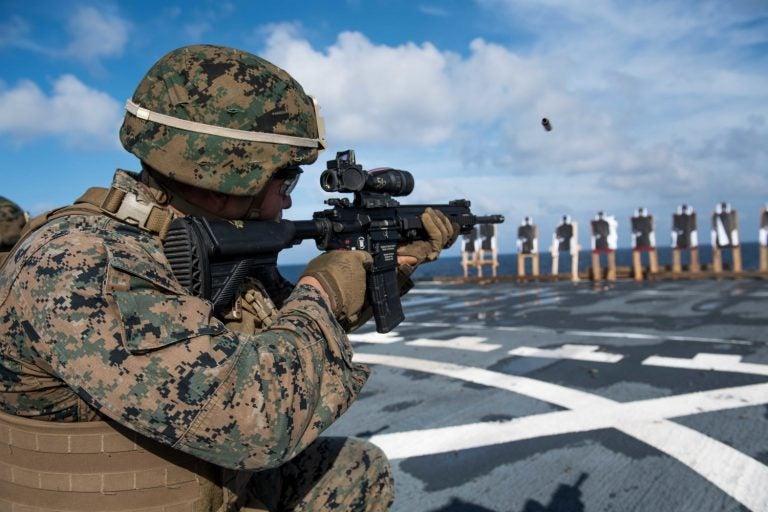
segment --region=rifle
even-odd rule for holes
[[[367,276],[367,291],[378,333],[388,333],[404,319],[396,275],[397,265],[396,251],[398,243],[426,238],[420,216],[428,206],[441,211],[452,221],[459,225],[461,234],[468,234],[476,224],[501,223],[505,219],[502,215],[476,216],[470,210],[470,201],[462,199],[451,201],[447,204],[401,205],[392,196],[406,196],[412,192],[415,182],[410,172],[394,169],[365,171],[355,160],[354,150],[338,152],[335,160],[329,161],[320,178],[321,187],[328,192],[353,192],[355,197],[351,203],[348,198],[330,198],[324,202],[333,208],[315,212],[312,220],[248,221],[211,221],[198,217],[185,217],[174,220],[163,243],[165,254],[177,279],[191,294],[210,300],[216,313],[226,312],[236,299],[242,280],[260,267],[275,266],[280,251],[308,239],[314,239],[318,249],[323,251],[339,249],[368,251],[372,256],[373,262]]]

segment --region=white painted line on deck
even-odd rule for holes
[[[404,338],[394,331],[384,334],[374,331],[369,333],[359,334],[349,334],[348,337],[350,341],[374,344],[390,344],[400,342],[404,340]]]
[[[544,349],[522,346],[509,351],[507,354],[525,357],[532,357],[575,360],[608,363],[616,363],[623,359],[623,355],[604,352],[597,352],[600,347],[596,345],[586,345],[564,344],[560,348],[550,349]]]
[[[452,327],[452,324],[447,323],[443,322],[421,322],[417,323],[409,322],[403,322],[399,325],[407,326],[428,327],[434,327],[443,328]]]
[[[754,342],[744,340],[726,339],[710,338],[687,336],[671,336],[642,333],[620,332],[588,331],[574,330],[565,330],[562,334],[593,337],[619,338],[645,340],[676,341],[697,342],[723,344],[752,345]]]
[[[683,296],[701,297],[702,292],[698,291],[689,291],[678,289],[670,289],[668,290],[640,290],[633,292],[639,295],[666,296],[670,296],[676,298]]]
[[[756,341],[722,338],[711,338],[707,337],[663,335],[646,333],[593,331],[577,330],[565,330],[523,326],[497,326],[474,323],[468,324],[451,324],[443,322],[403,322],[399,325],[413,327],[432,327],[471,330],[485,329],[495,331],[518,332],[529,332],[562,335],[627,339],[693,342],[721,344],[750,345],[757,343],[766,343]],[[434,314],[433,311],[424,311],[418,315]]]
[[[691,359],[656,356],[651,356],[645,359],[641,364],[645,365],[688,369],[707,370],[762,375],[768,376],[768,365],[742,362],[742,356],[736,355],[705,353],[699,353]]]
[[[745,345],[751,345],[756,342],[746,340],[728,339],[709,338],[699,337],[675,336],[666,336],[660,338],[664,340],[677,341],[683,341],[700,342],[721,344],[722,343],[728,344]]]
[[[552,435],[613,428],[638,439],[680,461],[750,509],[757,511],[768,510],[768,493],[762,490],[768,480],[768,467],[731,447],[694,430],[666,420],[698,413],[731,409],[768,403],[768,383],[720,389],[626,403],[621,403],[593,394],[538,380],[448,363],[404,357],[360,353],[355,355],[355,361],[368,364],[377,364],[441,375],[514,392],[560,406],[570,410],[528,416],[503,422],[481,423],[372,436],[371,441],[381,447],[390,458],[397,459],[448,452]]]
[[[474,290],[453,290],[439,289],[425,288],[415,287],[408,292],[409,295],[439,295],[444,296],[446,295],[463,296],[475,294],[478,293]]]
[[[564,334],[578,336],[600,337],[632,339],[655,340],[661,339],[658,335],[642,333],[620,332],[589,331],[577,330],[566,330],[561,332]]]
[[[415,346],[440,348],[444,348],[482,352],[489,352],[501,348],[503,345],[493,344],[486,344],[487,338],[483,337],[465,336],[460,336],[452,339],[440,339],[420,338],[407,342],[406,345]]]
[[[551,334],[557,332],[556,330],[543,328],[530,327],[508,326],[501,326],[497,327],[493,327],[493,329],[501,331],[520,332],[522,331],[527,332],[534,332]]]
[[[748,509],[757,512],[768,510],[768,495],[765,485],[768,480],[768,467],[743,453],[723,443],[685,426],[669,421],[620,424],[617,429],[663,452],[684,464],[705,478]]]
[[[355,353],[354,361],[369,364],[377,364],[441,375],[491,387],[502,389],[524,395],[566,408],[579,408],[592,406],[596,404],[606,406],[616,402],[586,392],[521,376],[514,376],[479,368],[415,358],[364,353]]]

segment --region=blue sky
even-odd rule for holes
[[[600,210],[618,217],[620,246],[630,246],[629,216],[642,205],[655,215],[659,245],[668,245],[671,214],[682,203],[692,204],[699,214],[700,239],[708,240],[708,218],[716,202],[728,201],[740,212],[743,241],[757,239],[758,211],[768,203],[768,4],[763,0],[703,1],[543,0],[407,1],[403,0],[174,2],[70,2],[5,0],[0,3],[0,145],[3,156],[3,194],[33,213],[70,202],[90,185],[108,185],[115,168],[138,169],[138,161],[120,147],[117,136],[123,106],[145,71],[164,53],[185,44],[206,43],[234,46],[261,55],[289,71],[321,102],[330,149],[304,174],[286,218],[303,219],[325,206],[316,176],[336,151],[353,148],[364,167],[390,166],[412,171],[418,181],[413,195],[402,202],[423,203],[469,197],[478,213],[503,213],[508,219],[498,239],[502,253],[515,251],[516,228],[524,216],[532,216],[539,229],[543,249],[563,213],[580,223],[580,244],[588,245],[588,221]],[[299,261],[314,252],[306,242],[280,261]],[[539,124],[542,117],[549,117],[554,129],[547,133]]]

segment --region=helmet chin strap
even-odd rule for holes
[[[261,207],[266,194],[269,187],[270,182],[268,181],[266,185],[260,190],[258,194],[253,197],[250,208],[244,218],[246,220],[257,220],[261,219]]]
[[[178,184],[172,180],[166,178],[150,168],[150,167],[143,164],[144,169],[141,175],[142,181],[150,190],[150,192],[161,205],[165,206],[169,206],[184,216],[193,216],[204,217],[213,220],[225,220],[225,219],[207,210],[201,206],[191,202],[183,197],[183,192],[178,190]]]

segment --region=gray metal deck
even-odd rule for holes
[[[768,510],[768,288],[763,280],[696,281],[640,283],[622,281],[596,287],[588,283],[452,284],[421,282],[403,299],[407,320],[389,335],[378,335],[369,324],[352,336],[357,361],[372,364],[373,373],[358,401],[328,433],[370,438],[392,458],[397,486],[396,511],[691,511]]]

